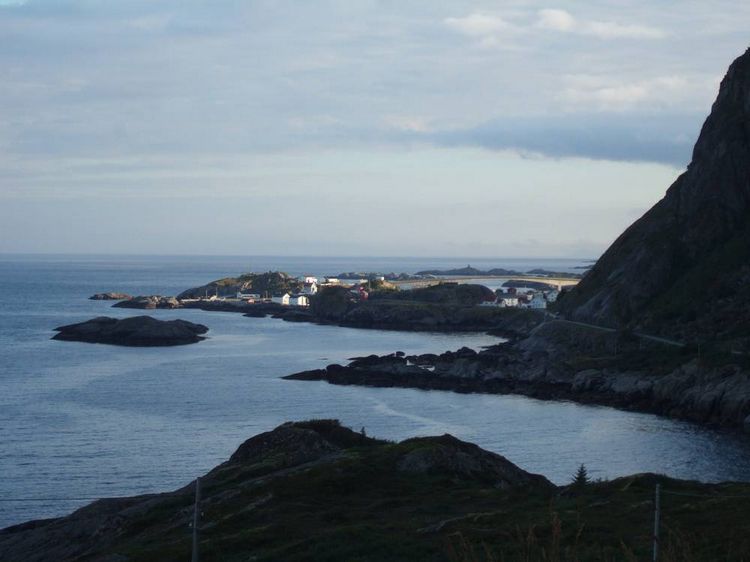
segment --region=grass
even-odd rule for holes
[[[400,443],[376,442],[346,448],[342,454],[326,461],[291,469],[277,465],[274,470],[267,460],[240,466],[226,465],[206,477],[200,538],[201,561],[397,561],[429,560],[444,561],[627,561],[648,559],[651,549],[654,484],[663,483],[663,561],[702,561],[750,559],[750,484],[710,485],[678,481],[652,475],[640,475],[570,488],[500,489],[481,479],[461,478],[445,473],[410,473],[397,470],[400,458],[426,443],[412,440]],[[128,532],[104,550],[142,561],[185,561],[190,553],[191,493],[166,499],[130,522]]]

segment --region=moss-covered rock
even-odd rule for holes
[[[258,294],[262,296],[270,296],[274,294],[288,292],[292,293],[301,291],[303,287],[302,281],[283,272],[270,271],[263,273],[246,273],[236,277],[225,278],[213,281],[205,285],[184,291],[177,296],[178,299],[191,299],[209,297],[215,295],[219,297],[234,297],[238,292]]]

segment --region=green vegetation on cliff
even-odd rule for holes
[[[372,294],[372,300],[379,300],[386,299],[393,300],[470,306],[477,305],[485,301],[494,301],[496,297],[492,290],[483,285],[475,284],[462,284],[446,282],[440,284],[393,293],[386,292]]]
[[[246,273],[236,277],[225,278],[213,281],[205,285],[187,290],[179,294],[176,298],[181,299],[199,298],[216,295],[220,297],[234,297],[237,292],[251,293],[270,296],[277,293],[290,292],[299,292],[303,287],[303,283],[298,279],[283,272],[270,271],[263,273]]]
[[[524,333],[544,320],[544,315],[537,310],[477,306],[487,300],[494,300],[495,296],[491,290],[481,285],[449,283],[443,283],[438,285],[408,290],[373,292],[368,300],[362,302],[347,288],[339,286],[323,287],[311,301],[311,313],[315,319],[354,327],[411,330],[477,331],[495,330],[505,333]]]

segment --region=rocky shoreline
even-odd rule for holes
[[[597,367],[583,363],[584,352],[604,354],[616,336],[588,335],[591,341],[585,342],[587,336],[559,323],[551,322],[538,328],[528,337],[476,351],[466,348],[437,355],[405,356],[401,353],[352,359],[348,365],[333,364],[325,368],[301,372],[283,377],[288,380],[322,380],[332,384],[412,388],[470,393],[517,394],[545,400],[569,400],[581,403],[605,405],[621,409],[646,412],[708,425],[750,431],[750,371],[737,365],[710,365],[688,354],[675,355],[661,366],[655,362],[669,352],[656,348],[642,351],[642,356],[650,360],[639,368],[618,366],[616,361]],[[575,354],[572,345],[563,341],[575,339],[580,343]],[[622,356],[632,358],[633,350],[626,350]]]
[[[363,303],[320,303],[308,309],[294,309],[275,303],[248,303],[240,301],[214,300],[181,301],[170,297],[151,296],[133,298],[113,305],[130,308],[184,308],[241,313],[249,317],[270,317],[293,322],[306,322],[359,328],[413,331],[456,332],[480,331],[512,339],[507,343],[477,352],[465,349],[432,357],[433,364],[425,358],[387,356],[354,361],[348,366],[332,365],[325,369],[293,374],[286,378],[297,380],[325,380],[331,383],[386,387],[403,387],[460,392],[518,394],[545,400],[566,400],[652,413],[709,425],[750,431],[750,368],[738,357],[721,357],[719,361],[709,362],[693,349],[676,350],[657,345],[644,346],[643,341],[636,341],[625,332],[602,331],[559,320],[549,321],[549,316],[537,310],[504,309],[441,303],[403,301],[382,299]]]

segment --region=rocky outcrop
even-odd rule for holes
[[[438,437],[430,437],[409,439],[402,443],[408,450],[397,459],[397,467],[399,471],[420,474],[441,474],[463,479],[485,482],[495,488],[504,489],[531,487],[538,489],[552,489],[551,483],[542,476],[528,473],[515,465],[502,456],[482,449],[476,445],[462,441],[448,434]]]
[[[113,292],[106,292],[104,293],[98,293],[93,295],[88,299],[93,300],[118,300],[116,301],[132,299],[131,295],[125,293]]]
[[[610,398],[615,404],[640,405],[642,409],[687,420],[750,431],[747,421],[750,416],[750,372],[735,366],[705,369],[693,361],[659,377],[639,372],[618,372],[591,369],[578,372],[572,380],[571,388],[572,394],[586,396],[599,395]]]
[[[166,297],[158,295],[152,295],[150,296],[139,296],[131,297],[130,299],[115,303],[112,307],[140,309],[173,309],[181,307],[181,303],[174,297]]]
[[[347,448],[358,446],[369,446],[380,442],[342,427],[337,420],[316,420],[310,422],[286,423],[269,432],[263,433],[253,437],[244,442],[230,458],[229,463],[248,463],[281,458],[286,466],[293,466],[317,460]]]
[[[201,336],[209,330],[206,326],[182,320],[163,321],[147,316],[139,316],[123,319],[119,319],[108,317],[99,317],[81,323],[64,326],[55,329],[58,333],[51,339],[95,343],[102,343],[115,345],[147,347],[152,346],[172,346],[196,343],[206,338]]]
[[[721,84],[720,91],[694,148],[692,160],[687,169],[668,190],[664,198],[624,232],[602,256],[577,287],[570,291],[559,303],[560,310],[569,317],[608,326],[627,326],[692,341],[725,340],[736,346],[747,346],[750,317],[750,125],[750,49],[731,65]]]
[[[394,354],[353,359],[348,365],[332,364],[323,369],[305,371],[283,377],[289,380],[323,380],[332,384],[412,388],[470,393],[520,394],[542,399],[567,400],[606,405],[624,409],[644,411],[707,424],[750,430],[750,370],[734,365],[708,365],[676,349],[648,348],[637,351],[643,344],[614,333],[551,322],[537,328],[532,335],[516,342],[496,345],[478,352],[465,348],[452,352],[405,357]]]

